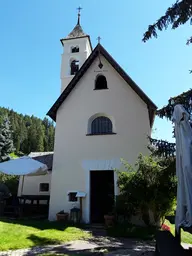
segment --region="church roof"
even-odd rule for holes
[[[148,106],[150,123],[152,128],[155,114],[157,107],[152,101],[138,86],[128,75],[112,57],[104,48],[101,44],[98,44],[87,59],[74,77],[68,85],[64,90],[51,108],[48,112],[47,115],[51,117],[55,122],[56,120],[56,115],[57,111],[61,105],[65,100],[71,92],[74,89],[78,82],[85,73],[96,58],[99,54],[103,55],[106,59],[119,74],[128,84]]]

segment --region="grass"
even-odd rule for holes
[[[181,241],[184,243],[192,244],[192,234],[189,233],[182,230],[181,233]],[[167,219],[165,222],[166,226],[167,225],[170,227],[171,231],[172,234],[175,235],[175,225],[170,223]]]
[[[10,154],[9,155],[10,157],[14,159],[18,158],[18,156],[13,152]]]
[[[82,254],[78,254],[80,253],[76,254],[72,253],[73,254],[52,254],[48,253],[50,254],[40,254],[37,256],[58,256],[56,255],[63,256],[77,256],[75,255],[81,256],[85,256]]]
[[[80,228],[72,226],[68,226],[61,223],[56,222],[40,221],[5,221],[7,222],[0,221],[0,251],[10,250],[16,249],[27,248],[35,246],[40,246],[50,244],[59,244],[70,241],[74,240],[83,239],[90,237],[89,233],[85,232]]]
[[[60,256],[77,256],[75,255],[81,256],[85,256],[85,255],[77,253],[76,254],[74,253],[70,254],[72,253],[68,254],[52,254],[48,253],[50,254],[40,254],[37,256],[55,256],[59,255]]]

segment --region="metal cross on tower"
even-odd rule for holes
[[[99,35],[97,39],[99,44],[100,44],[101,38]]]
[[[79,6],[77,9],[78,10],[78,14],[80,14],[82,9],[84,9]]]
[[[80,25],[80,17],[82,8],[80,6],[77,8],[78,12],[78,20],[77,24]]]

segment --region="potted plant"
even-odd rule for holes
[[[57,220],[58,221],[67,221],[68,219],[69,214],[65,212],[64,211],[63,209],[62,211],[61,211],[56,214]]]
[[[113,211],[112,212],[108,212],[110,213],[104,215],[104,218],[106,227],[110,227],[114,225],[114,223],[115,215]]]

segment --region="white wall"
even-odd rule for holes
[[[101,161],[106,160],[112,163],[114,159],[118,159],[123,158],[127,160],[131,163],[135,163],[139,153],[148,154],[147,145],[147,135],[150,135],[151,130],[150,128],[148,110],[146,105],[141,99],[127,84],[118,74],[108,62],[102,56],[101,60],[104,65],[103,70],[107,80],[109,89],[105,90],[94,90],[94,86],[95,78],[101,70],[97,67],[99,62],[98,57],[81,79],[68,97],[58,110],[57,115],[57,120],[55,142],[53,168],[51,186],[52,186],[50,204],[49,220],[54,220],[57,212],[61,210],[69,211],[72,206],[67,200],[67,191],[83,191],[87,193],[87,197],[83,201],[83,218],[85,222],[89,222],[89,176],[89,170],[85,169],[83,164],[92,160]],[[112,117],[115,123],[116,135],[108,135],[86,136],[88,128],[88,119],[97,113],[104,113]],[[93,166],[89,165],[90,170],[95,168],[94,163]]]
[[[22,192],[23,195],[50,195],[51,185],[51,173],[48,174],[39,176],[24,176],[24,183],[23,180],[23,176],[20,177],[19,181],[18,192],[18,196],[20,196]],[[40,188],[40,183],[49,183],[49,191],[47,192],[41,192],[39,188]],[[21,191],[22,189],[22,182],[23,184],[23,191]]]

